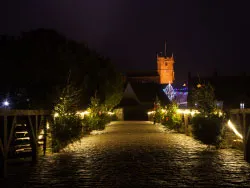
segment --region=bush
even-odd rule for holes
[[[196,139],[204,143],[204,144],[211,145],[219,146],[221,141],[222,141],[223,125],[223,117],[219,117],[215,115],[204,116],[202,115],[198,115],[192,118],[192,133],[195,139]]]
[[[178,113],[177,115],[177,108],[178,108],[177,104],[173,103],[172,103],[166,106],[166,113],[163,114],[163,117],[162,124],[168,127],[168,128],[177,130],[181,128],[181,117]]]
[[[105,114],[100,114],[102,115],[87,116],[83,121],[83,126],[85,130],[90,130],[88,131],[95,130],[103,130],[105,129],[105,125],[111,121],[111,117],[109,117],[109,116]]]
[[[81,119],[75,116],[70,116],[66,118],[64,117],[57,118],[55,122],[52,125],[53,146],[54,152],[58,152],[61,148],[65,147],[66,145],[75,141],[76,140],[80,139],[82,135],[82,124]]]
[[[168,114],[165,116],[164,117],[162,124],[168,127],[168,128],[177,130],[181,128],[181,119],[180,115],[176,114],[168,115]]]

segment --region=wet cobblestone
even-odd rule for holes
[[[29,174],[28,178],[21,180],[21,178],[6,181],[5,187],[12,185],[19,187],[92,187],[223,187],[250,187],[250,164],[243,160],[243,155],[241,151],[227,149],[219,150],[207,150],[205,145],[199,143],[190,137],[164,130],[158,125],[153,125],[148,122],[115,122],[99,134],[88,136],[68,147],[61,153],[39,159],[37,164],[28,168]]]

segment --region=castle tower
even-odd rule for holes
[[[174,60],[173,53],[171,57],[166,57],[166,51],[164,55],[160,54],[159,56],[157,53],[157,71],[160,77],[160,84],[172,84],[175,78],[174,75]]]

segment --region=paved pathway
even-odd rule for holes
[[[23,180],[15,179],[16,183],[19,187],[61,187],[130,187],[215,187],[223,186],[227,187],[244,186],[250,186],[250,165],[243,160],[242,152],[235,150],[218,150],[208,151],[204,145],[198,143],[190,137],[180,134],[165,131],[158,125],[153,125],[148,122],[116,122],[107,127],[103,134],[96,135],[92,135],[85,137],[79,142],[67,148],[64,152],[40,159],[37,164],[31,168],[29,178]]]

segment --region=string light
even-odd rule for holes
[[[233,129],[233,131],[236,135],[242,139],[243,139],[243,137],[237,130],[234,124],[229,120],[227,124],[232,131]]]

